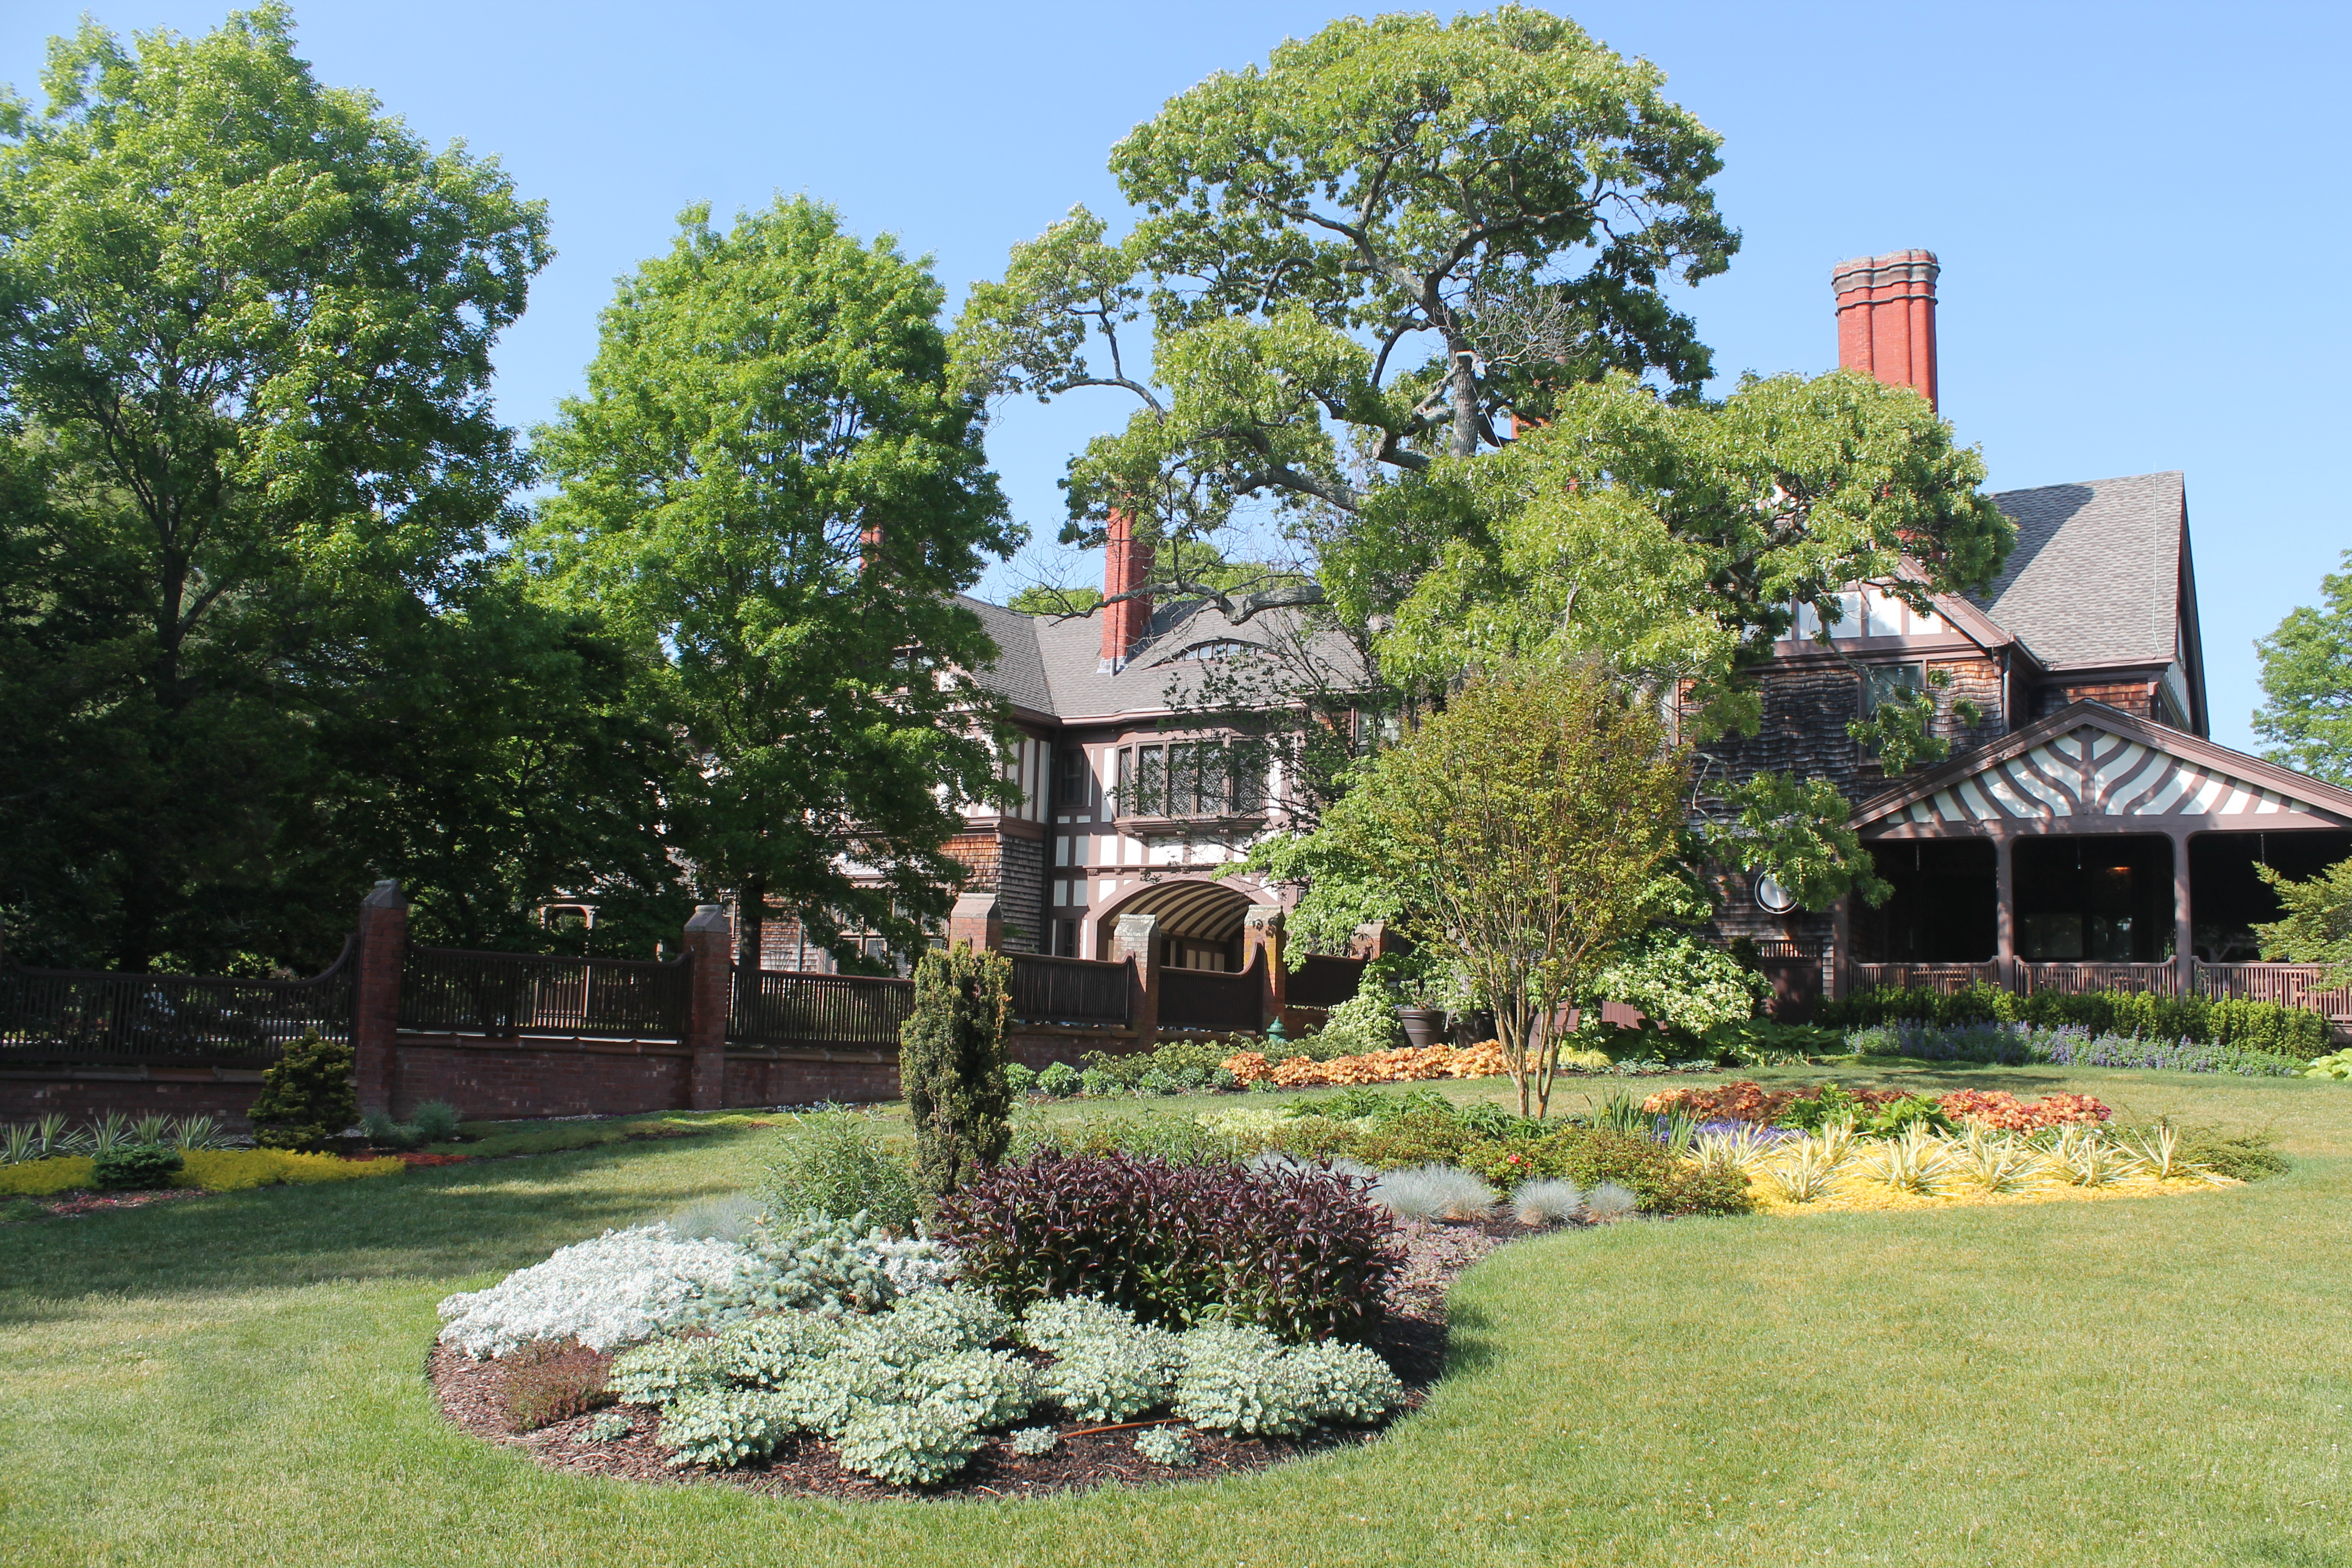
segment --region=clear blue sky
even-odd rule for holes
[[[1689,299],[1723,372],[1827,369],[1836,357],[1827,274],[1843,257],[1916,246],[1940,254],[1943,410],[1985,454],[1997,489],[2179,468],[2187,473],[2217,740],[2245,746],[2257,691],[2252,642],[2315,589],[2352,537],[2345,485],[2347,206],[2341,113],[2352,6],[2005,4],[1926,6],[1599,0],[1571,13],[1604,41],[1665,68],[1671,94],[1727,138],[1719,200],[1746,241],[1731,269]],[[498,354],[503,416],[527,426],[578,384],[613,279],[667,245],[680,207],[708,198],[721,216],[787,191],[831,200],[862,233],[888,229],[936,261],[952,300],[1074,203],[1121,210],[1103,163],[1108,146],[1168,97],[1338,13],[1296,4],[979,5],[608,4],[604,0],[313,0],[297,8],[303,50],[325,82],[369,87],[425,137],[501,155],[524,193],[549,200],[558,256]],[[1125,409],[1087,403],[1009,409],[990,441],[1020,516],[1049,540],[1061,517],[1054,482],[1069,450]],[[178,0],[9,0],[0,35],[0,79],[34,90],[45,40],[89,11],[117,31],[209,29],[226,7]]]

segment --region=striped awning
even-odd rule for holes
[[[1157,916],[1161,935],[1214,942],[1228,942],[1238,935],[1254,900],[1228,883],[1199,879],[1174,878],[1152,884],[1116,907],[1117,914],[1149,914]]]

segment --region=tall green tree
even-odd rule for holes
[[[1567,1005],[1590,993],[1604,967],[1656,920],[1685,900],[1677,872],[1687,761],[1649,704],[1591,660],[1504,665],[1461,686],[1444,710],[1428,717],[1364,766],[1355,787],[1328,812],[1318,837],[1339,857],[1372,867],[1395,891],[1403,933],[1434,952],[1493,1012],[1523,1114],[1545,1114],[1562,1037],[1549,1026]]]
[[[2252,717],[2255,731],[2273,743],[2265,756],[2331,782],[2352,784],[2352,550],[2343,556],[2347,571],[2322,578],[2320,605],[2294,608],[2271,635],[2257,643],[2264,702]]]
[[[714,228],[705,207],[689,210],[672,251],[638,268],[606,312],[588,387],[534,443],[559,490],[541,507],[527,552],[538,590],[554,602],[598,608],[635,644],[652,672],[649,698],[679,726],[695,760],[671,800],[675,837],[708,888],[737,893],[746,963],[755,963],[763,915],[772,900],[797,910],[815,938],[848,957],[844,932],[882,931],[903,951],[918,947],[961,870],[943,851],[967,802],[1003,798],[992,700],[969,676],[995,654],[977,616],[952,598],[1014,543],[1001,496],[983,459],[976,400],[950,383],[938,282],[886,237],[869,246],[845,232],[832,209],[795,197]]]
[[[16,510],[1,679],[41,728],[13,739],[36,758],[5,795],[5,897],[34,904],[58,948],[135,970],[166,953],[203,963],[273,939],[287,804],[314,779],[313,719],[356,695],[341,673],[389,625],[436,605],[492,537],[522,470],[513,441],[490,415],[488,351],[548,256],[542,207],[520,199],[497,163],[425,146],[363,92],[321,87],[295,55],[289,11],[274,4],[237,15],[203,38],[142,34],[129,47],[94,24],[52,44],[39,110],[11,94],[0,106],[0,415],[16,456],[40,468],[41,498]]]

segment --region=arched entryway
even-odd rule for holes
[[[1159,959],[1163,967],[1232,972],[1240,970],[1244,920],[1255,899],[1230,882],[1196,878],[1174,878],[1148,883],[1107,907],[1097,919],[1095,952],[1107,956],[1111,951],[1119,918],[1133,914],[1150,914],[1158,919]]]

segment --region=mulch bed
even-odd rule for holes
[[[614,1407],[632,1423],[627,1436],[596,1443],[583,1436],[595,1415],[583,1414],[520,1436],[506,1429],[502,1363],[475,1361],[452,1346],[435,1344],[426,1369],[447,1420],[480,1439],[520,1449],[549,1469],[664,1484],[718,1482],[771,1494],[862,1500],[1035,1496],[1106,1485],[1196,1480],[1254,1471],[1305,1454],[1378,1440],[1379,1429],[1320,1429],[1295,1439],[1244,1437],[1203,1431],[1192,1432],[1198,1462],[1181,1468],[1157,1465],[1136,1454],[1133,1440],[1147,1422],[1108,1430],[1071,1426],[1053,1451],[1033,1458],[1015,1456],[1003,1436],[993,1437],[952,1482],[939,1489],[903,1488],[843,1470],[826,1442],[807,1436],[789,1440],[763,1463],[726,1470],[672,1468],[658,1436],[659,1412],[641,1405]],[[1444,1293],[1460,1273],[1507,1242],[1536,1232],[1512,1220],[1406,1226],[1406,1265],[1391,1281],[1388,1322],[1374,1344],[1407,1387],[1407,1409],[1418,1409],[1443,1370],[1446,1341]]]

